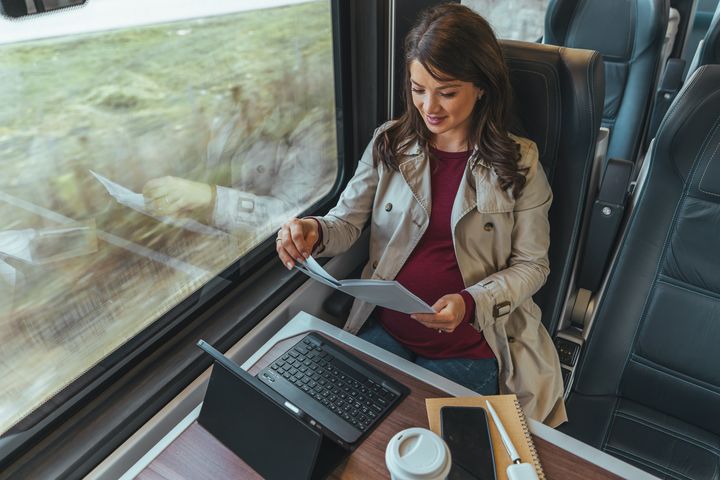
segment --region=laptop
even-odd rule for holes
[[[214,358],[215,363],[198,422],[265,478],[323,478],[368,436],[373,429],[410,393],[408,388],[350,353],[337,347],[316,333],[309,333],[254,377],[201,339],[197,345]]]

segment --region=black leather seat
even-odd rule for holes
[[[718,4],[713,19],[703,40],[700,49],[698,61],[698,66],[710,64],[720,64],[720,4]]]
[[[554,195],[550,216],[551,241],[549,255],[551,272],[545,285],[535,296],[535,300],[542,309],[544,325],[553,333],[557,325],[564,302],[579,240],[579,233],[591,175],[596,143],[602,115],[603,87],[603,61],[597,52],[515,41],[501,41],[508,66],[515,96],[516,112],[522,126],[517,132],[537,142],[541,162],[544,167]]]
[[[550,211],[551,243],[549,255],[551,272],[544,287],[534,296],[543,313],[542,321],[552,334],[560,317],[578,244],[583,211],[588,192],[596,142],[602,114],[603,84],[603,62],[597,52],[515,41],[500,41],[508,64],[515,96],[516,112],[519,123],[514,130],[519,134],[528,137],[537,143],[541,162],[544,167],[554,195],[553,204]],[[353,298],[336,291],[323,304],[325,311],[337,318],[346,318]]]
[[[605,97],[603,125],[610,129],[610,140],[607,157],[636,161],[649,111],[660,60],[663,41],[668,24],[669,0],[550,0],[546,14],[544,43],[599,51],[605,59]]]
[[[690,78],[663,120],[647,165],[647,176],[641,187],[603,297],[600,301],[589,340],[581,358],[573,389],[567,402],[569,421],[561,430],[663,478],[692,479],[720,479],[720,277],[720,65],[703,66]]]

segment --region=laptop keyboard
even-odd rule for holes
[[[369,429],[377,418],[394,402],[398,394],[385,388],[338,359],[330,352],[324,348],[325,344],[320,345],[306,338],[289,350],[269,366],[270,369],[322,404],[335,414],[356,428],[363,432]]]

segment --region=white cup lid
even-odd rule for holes
[[[419,480],[443,478],[448,474],[450,465],[450,452],[444,441],[432,431],[422,428],[410,428],[397,433],[389,442],[386,451],[386,462],[392,475],[398,479]]]

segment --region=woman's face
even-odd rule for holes
[[[483,90],[468,82],[455,80],[445,81],[437,81],[419,61],[415,60],[410,64],[410,75],[413,103],[423,118],[432,135],[432,141],[437,149],[466,149],[470,122],[470,117],[478,97],[483,94]]]

